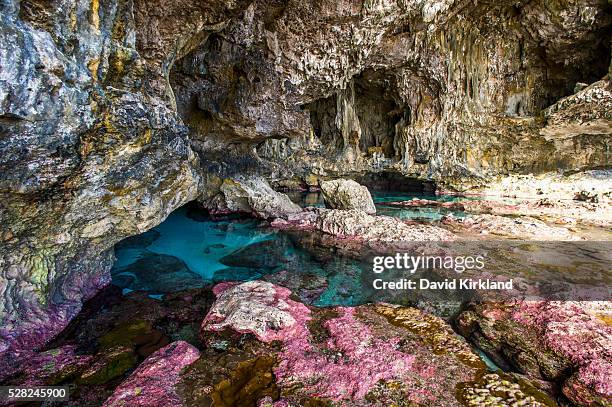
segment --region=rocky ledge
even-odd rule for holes
[[[485,365],[462,338],[456,335],[445,321],[415,309],[382,304],[352,308],[340,307],[325,309],[310,308],[292,299],[290,290],[264,282],[253,281],[240,284],[226,283],[215,287],[217,299],[201,326],[201,337],[206,349],[204,357],[186,370],[183,393],[189,401],[204,403],[208,400],[230,403],[237,400],[258,401],[259,405],[289,406],[313,403],[349,405],[388,405],[407,401],[419,405],[453,406],[463,402],[474,406],[481,400],[515,403],[522,405],[557,405],[536,383],[520,377],[501,374],[487,374]],[[215,383],[210,381],[211,362],[207,357],[231,362],[235,370],[224,372],[225,380]]]
[[[459,330],[500,366],[512,368],[516,373],[505,373],[481,357],[464,337],[457,335],[447,321],[415,308],[379,303],[354,307],[315,308],[301,303],[289,289],[263,281],[220,283],[212,289],[215,299],[211,301],[209,289],[198,289],[175,294],[159,302],[133,292],[125,299],[110,291],[86,306],[87,315],[78,318],[66,334],[47,351],[31,353],[26,362],[11,372],[3,371],[2,384],[37,385],[71,384],[74,403],[111,406],[168,404],[173,406],[212,405],[268,406],[323,405],[367,406],[409,403],[424,406],[480,406],[490,404],[506,406],[559,406],[570,401],[579,405],[606,405],[611,393],[606,374],[610,366],[610,329],[603,321],[584,311],[584,304],[547,302],[475,303],[465,308],[454,322]],[[146,318],[138,321],[123,313],[127,309]]]
[[[612,366],[612,328],[599,318],[585,312],[579,304],[570,302],[509,302],[505,303],[493,303],[473,304],[461,314],[458,320],[459,330],[488,354],[503,365],[511,367],[531,377],[555,381],[562,385],[563,394],[573,402],[579,405],[608,405],[612,396],[612,386],[609,380],[609,373]]]

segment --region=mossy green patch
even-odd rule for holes
[[[152,328],[149,322],[144,320],[136,320],[120,324],[100,338],[98,342],[100,349],[107,349],[118,345],[129,346],[133,346],[134,341],[137,337],[145,335],[150,332]]]
[[[137,357],[131,348],[120,346],[110,350],[106,353],[88,369],[82,374],[79,380],[80,383],[89,385],[102,384],[106,383],[115,378],[121,376],[136,365]]]

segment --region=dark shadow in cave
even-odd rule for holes
[[[393,143],[395,136],[395,126],[408,112],[399,106],[384,86],[384,77],[370,73],[365,75],[360,75],[353,78],[352,97],[347,98],[352,102],[352,106],[358,118],[361,134],[359,145],[360,151],[370,155],[374,152],[382,152],[387,157],[395,157],[397,153],[394,148]],[[303,107],[310,112],[310,120],[315,134],[324,145],[329,146],[340,152],[345,147],[341,131],[336,121],[338,110],[338,94],[327,98],[319,99]],[[351,92],[351,87],[346,92]]]
[[[383,171],[381,172],[373,172],[357,175],[353,178],[358,182],[366,186],[373,191],[388,191],[407,192],[419,194],[434,194],[437,188],[436,185],[433,181],[426,181],[419,179],[407,177],[398,172],[390,171]]]

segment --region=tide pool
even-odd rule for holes
[[[253,219],[232,219],[214,220],[204,214],[194,206],[188,205],[175,211],[162,223],[146,233],[129,238],[116,245],[115,249],[116,261],[112,270],[113,283],[128,292],[132,290],[144,291],[155,297],[165,294],[225,281],[245,281],[255,279],[262,279],[289,287],[305,302],[319,306],[338,305],[357,305],[368,301],[360,295],[363,286],[362,277],[364,272],[370,272],[371,265],[352,259],[336,255],[321,258],[316,247],[309,247],[296,235],[273,229],[265,222]],[[385,206],[385,202],[405,200],[424,196],[392,193],[373,195],[380,213],[405,219],[436,220],[445,213],[437,208],[398,208]],[[322,206],[320,195],[309,194],[300,204]]]

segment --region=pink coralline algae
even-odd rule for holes
[[[278,384],[288,388],[298,384],[309,396],[339,401],[345,399],[362,399],[381,380],[401,379],[405,373],[410,371],[415,357],[396,349],[400,338],[376,338],[366,325],[355,318],[355,308],[335,308],[334,312],[339,315],[323,323],[330,334],[325,343],[314,345],[312,336],[307,326],[311,318],[311,311],[304,305],[288,298],[291,293],[288,289],[260,281],[253,281],[237,285],[226,284],[215,286],[215,292],[220,295],[203,323],[202,329],[206,331],[217,331],[227,328],[244,333],[249,332],[255,334],[262,342],[281,341],[283,345],[278,357],[279,365],[274,371]]]
[[[578,304],[570,302],[523,302],[513,311],[513,319],[537,330],[543,339],[544,343],[554,351],[568,358],[577,368],[573,376],[563,386],[564,393],[575,402],[582,404],[590,404],[599,397],[608,399],[612,398],[612,383],[608,374],[612,369],[612,328],[606,325],[593,316],[585,312]]]
[[[51,385],[62,379],[64,373],[77,370],[89,364],[93,360],[92,356],[86,355],[77,355],[75,352],[77,346],[71,345],[67,345],[60,348],[54,349],[39,353],[33,352],[29,353],[26,358],[25,354],[23,359],[18,365],[14,365],[13,368],[7,367],[7,370],[2,372],[2,375],[6,377],[22,372],[27,379],[19,385],[30,386]]]
[[[306,335],[306,323],[310,318],[310,310],[303,304],[290,299],[291,290],[262,281],[251,281],[242,284],[230,283],[221,283],[215,286],[213,291],[218,297],[202,324],[202,328],[207,331],[220,331],[226,328],[242,333],[253,333],[260,340],[267,343],[276,340],[285,341],[289,338]]]
[[[401,379],[405,372],[410,371],[415,357],[399,351],[395,348],[400,339],[382,340],[374,337],[366,325],[358,321],[354,316],[355,308],[336,308],[341,315],[324,323],[331,336],[325,345],[328,354],[322,354],[310,344],[309,337],[292,337],[286,339],[280,358],[281,362],[275,372],[279,383],[289,387],[294,384],[302,384],[311,396],[326,398],[338,401],[344,399],[363,399],[373,386],[381,380]]]
[[[150,355],[127,379],[116,388],[112,396],[104,402],[103,407],[120,406],[181,406],[182,402],[175,389],[177,384],[180,380],[180,374],[183,368],[189,365],[198,359],[200,354],[196,348],[184,341],[176,341]]]
[[[71,319],[75,317],[81,308],[83,302],[94,296],[97,292],[110,283],[111,279],[110,273],[91,275],[84,273],[74,273],[69,276],[71,280],[66,282],[65,287],[73,287],[64,293],[70,297],[61,305],[51,305],[45,310],[44,314],[36,312],[37,307],[31,303],[31,299],[23,299],[22,305],[24,314],[37,315],[33,319],[36,323],[23,323],[18,320],[5,319],[0,327],[0,381],[10,375],[11,366],[18,366],[28,359],[34,350],[38,350],[46,343],[61,332],[67,325]],[[73,301],[72,298],[79,298]]]

